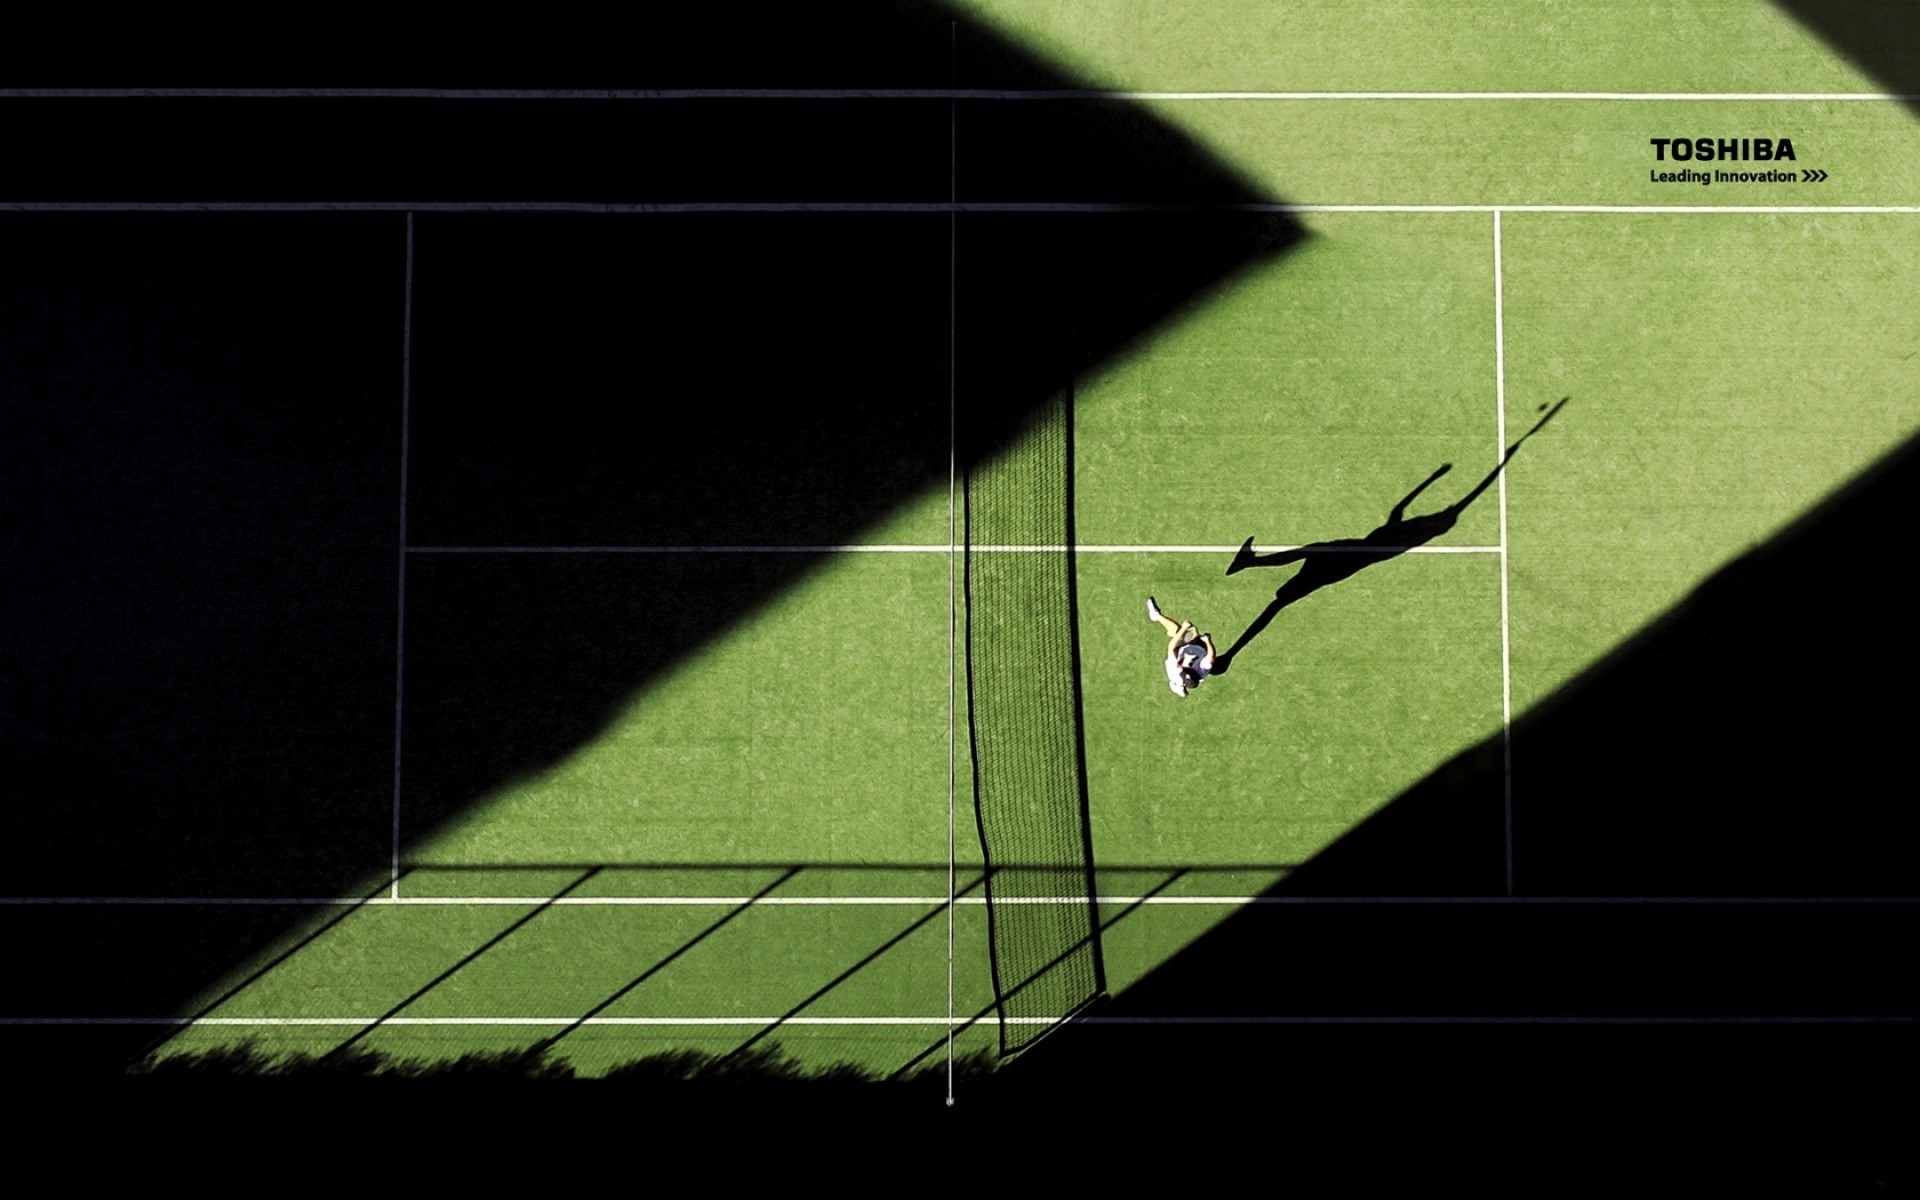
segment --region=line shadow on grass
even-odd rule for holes
[[[534,905],[531,909],[462,957],[322,1056],[319,1062],[324,1066],[352,1053],[370,1035],[426,996],[464,968],[502,944],[544,913],[550,911],[561,899],[589,882],[599,872],[597,867],[584,872],[557,892]]]
[[[559,1033],[536,1042],[530,1053],[546,1055],[560,1042],[639,987],[724,926],[743,914],[757,901],[770,894],[798,874],[802,868],[794,866],[671,952],[659,959],[646,970],[585,1012],[573,1023]]]
[[[1138,911],[1155,897],[1192,872],[1190,868],[1176,868],[1166,872],[1165,877],[1110,917],[1101,919],[1094,933],[1076,943],[1066,947],[1050,962],[1042,965],[1008,991],[1008,996],[1031,986],[1049,970],[1078,954],[1094,939]],[[925,1063],[949,1045],[949,1038],[943,1037],[931,1043],[884,1078],[888,1083],[908,1079],[926,1070]],[[952,1032],[957,1036],[1002,1011],[1005,996],[1001,996],[993,1003],[974,1012]],[[1058,1024],[1051,1026],[1030,1045],[1069,1023],[1082,1013],[1077,1012],[1066,1017]],[[1095,998],[1095,1006],[1106,999],[1105,995]]]
[[[252,1034],[237,1034],[226,1044],[173,1048],[157,1046],[135,1064],[136,1073],[146,1078],[387,1078],[556,1079],[576,1077],[576,1065],[554,1054],[559,1044],[809,867],[792,866],[602,1000],[561,1031],[510,1050],[419,1056],[367,1044],[365,1039],[597,876],[629,868],[630,864],[568,865],[577,876],[553,895],[526,897],[527,911],[489,936],[375,1018],[323,1053],[273,1050]],[[946,1077],[950,1067],[941,1055],[950,1042],[944,1035],[891,1071],[841,1064],[810,1063],[771,1040],[788,1021],[822,1000],[949,910],[939,903],[863,953],[779,1017],[722,1053],[681,1049],[658,1051],[617,1063],[603,1076],[632,1083],[725,1082],[735,1095],[747,1096],[749,1085],[828,1082],[909,1085]],[[1190,875],[1246,869],[1211,866],[1186,868],[1120,868],[1124,874],[1152,876],[1152,884],[1100,921],[1101,932],[1112,929]],[[352,906],[199,1013],[207,1016],[361,909]],[[996,1016],[998,1001],[967,1016],[954,1030],[955,1037]],[[968,1053],[956,1060],[953,1071],[978,1076],[988,1064]],[[1016,988],[1031,987],[1035,978],[1083,949],[1075,944]],[[978,875],[955,893],[960,899],[982,888],[986,875]],[[681,864],[670,869],[738,871],[737,866],[705,867]],[[545,874],[552,863],[513,869]]]

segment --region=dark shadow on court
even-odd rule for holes
[[[723,1071],[750,1059],[759,1048],[790,1022],[916,932],[949,913],[950,909],[946,903],[932,907],[884,941],[873,950],[859,958],[741,1043],[721,1056],[715,1066]],[[954,892],[955,900],[966,896],[987,885],[988,875],[983,872]]]
[[[1282,1076],[1296,1095],[1274,1111],[1302,1116],[1358,1104],[1435,1128],[1459,1128],[1468,1110],[1507,1129],[1553,1138],[1623,1111],[1700,1130],[1766,1130],[1781,1138],[1856,1138],[1879,1154],[1912,1127],[1913,1106],[1881,1085],[1920,1066],[1920,997],[1905,961],[1920,929],[1919,808],[1908,796],[1910,709],[1899,698],[1920,669],[1907,566],[1894,548],[1920,502],[1920,439],[1911,440],[1786,530],[1716,573],[1676,608],[1496,736],[1456,757],[1265,893],[1281,903],[1241,910],[1117,997],[1105,1012],[1133,1024],[1071,1026],[989,1083],[1009,1107],[1122,1084],[1156,1096],[1233,1095]],[[1507,895],[1505,778],[1511,764],[1514,903]],[[1172,1015],[1211,1024],[1153,1024]]]
[[[1229,671],[1237,655],[1269,626],[1282,609],[1323,588],[1342,581],[1367,567],[1397,557],[1450,531],[1466,508],[1492,485],[1526,440],[1545,426],[1567,402],[1566,397],[1551,406],[1541,405],[1542,414],[1533,426],[1507,447],[1499,462],[1483,479],[1453,503],[1423,516],[1405,517],[1406,509],[1429,487],[1451,471],[1451,463],[1440,466],[1393,507],[1384,523],[1363,537],[1328,541],[1263,554],[1253,551],[1254,538],[1248,537],[1226,569],[1228,576],[1250,569],[1305,564],[1275,592],[1275,598],[1217,658],[1216,673]]]
[[[1908,109],[1920,114],[1920,17],[1910,5],[1869,0],[1771,0],[1774,4],[1872,77],[1886,92],[1902,96]]]
[[[549,1053],[563,1040],[623,999],[722,928],[745,913],[755,903],[788,882],[801,871],[801,867],[792,867],[747,899],[666,955],[661,957],[633,979],[584,1012],[561,1032],[535,1042],[530,1052],[544,1055]]]
[[[919,203],[921,212],[420,213],[409,228],[403,213],[5,213],[1,427],[0,522],[8,540],[0,617],[11,665],[0,695],[0,874],[9,897],[138,897],[169,902],[145,908],[11,907],[14,1013],[171,1014],[286,929],[285,911],[178,907],[191,897],[316,900],[355,895],[390,870],[396,819],[404,851],[505,783],[545,769],[594,739],[635,694],[806,577],[823,555],[547,555],[402,552],[410,547],[833,545],[860,540],[913,499],[946,489],[951,398],[962,470],[1018,437],[1035,405],[1305,235],[1290,215],[1181,207],[1274,202],[1175,129],[1124,100],[1002,104],[944,99],[430,101],[280,97],[268,100],[21,99],[8,201],[260,202]],[[17,63],[11,86],[349,86],[822,89],[1083,86],[975,21],[935,4],[825,14],[733,5],[723,17],[650,19],[651,37],[612,48],[525,30],[452,64],[399,37],[369,45],[320,29],[285,62],[191,50],[178,58]],[[8,1027],[5,1042],[75,1070],[120,1069],[143,1032]],[[947,213],[961,202],[1163,204],[1165,211]],[[68,972],[80,927],[117,960]],[[81,1004],[61,977],[104,990]]]

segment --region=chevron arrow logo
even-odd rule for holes
[[[1824,182],[1828,177],[1828,173],[1823,170],[1813,169],[1802,169],[1802,182]]]

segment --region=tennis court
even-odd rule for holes
[[[173,97],[28,80],[0,102],[129,156],[159,128],[186,124],[211,146],[123,177],[109,164],[0,197],[7,320],[31,332],[0,356],[18,582],[0,615],[21,666],[10,689],[3,922],[19,966],[2,1024],[17,1059],[62,1074],[443,1071],[909,1080],[930,1100],[1100,1055],[1289,1053],[1324,1026],[1748,1025],[1910,1031],[1917,999],[1896,969],[1917,913],[1899,747],[1908,709],[1873,681],[1902,677],[1916,650],[1896,579],[1920,419],[1920,128],[1912,101],[1792,5],[1549,5],[1517,17],[1463,2],[1385,16],[1338,5],[1050,6],[991,0],[833,19],[836,54],[776,69],[773,30],[741,52],[573,81],[559,71],[402,94],[409,76],[303,95],[182,78]],[[1048,752],[1082,797],[1091,861],[1082,893],[992,898],[995,826],[975,819],[976,708],[1011,705],[1071,646],[1075,735]],[[1092,911],[1105,996],[1017,1017],[997,994],[992,921],[1045,905]],[[1649,138],[1792,139],[1794,160],[1692,165],[1786,173],[1777,182],[1657,182]],[[996,471],[1053,489],[1068,541],[970,539]],[[1183,700],[1168,693],[1146,596],[1232,647],[1230,667]],[[1066,622],[967,590],[1014,559],[1057,584]],[[1026,629],[1031,655],[985,680],[972,638],[990,621]],[[257,177],[225,174],[219,141],[277,128]],[[1293,561],[1226,573],[1244,541]],[[1072,880],[1080,844],[1043,866]]]

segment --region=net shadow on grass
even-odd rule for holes
[[[28,201],[468,201],[923,203],[925,212],[592,214],[10,212],[0,225],[11,259],[0,308],[18,334],[0,352],[8,462],[0,503],[13,544],[0,618],[16,666],[1,697],[8,786],[0,818],[0,864],[12,897],[328,897],[392,861],[397,790],[402,853],[507,782],[544,770],[593,740],[636,694],[806,577],[822,556],[513,556],[405,553],[406,546],[846,544],[947,479],[949,396],[968,417],[960,467],[1022,435],[1032,406],[1306,236],[1291,215],[1226,209],[1275,201],[1138,105],[1118,100],[1002,104],[963,100],[436,101],[30,99],[9,199]],[[309,46],[321,69],[195,51],[168,64],[37,61],[20,85],[707,87],[1076,89],[1078,82],[962,13],[911,3],[874,16],[735,10],[609,54],[526,35],[454,66],[409,59],[398,41],[335,56]],[[118,939],[116,1012],[172,1012],[285,932],[249,917],[202,921],[189,939]],[[48,932],[20,974],[25,1011],[51,1004],[62,933]],[[1167,211],[946,213],[949,202],[1163,204]],[[690,637],[661,638],[660,622],[691,615]],[[70,171],[72,143],[98,149]]]
[[[657,960],[653,966],[595,1004],[562,1030],[512,1050],[476,1050],[429,1059],[366,1043],[369,1036],[514,936],[592,879],[623,870],[642,870],[635,864],[523,864],[514,868],[464,868],[473,872],[539,874],[566,869],[575,876],[551,896],[526,898],[528,910],[457,958],[382,1014],[324,1052],[271,1051],[257,1036],[239,1035],[230,1043],[196,1048],[158,1043],[132,1064],[132,1072],[149,1077],[348,1077],[494,1077],[498,1079],[575,1077],[576,1067],[554,1052],[568,1038],[772,893],[808,870],[829,870],[820,866],[785,866],[777,877]],[[735,1081],[885,1081],[899,1084],[948,1072],[946,1063],[928,1064],[949,1042],[943,1036],[894,1071],[808,1064],[772,1040],[787,1022],[822,1000],[949,910],[943,901],[851,961],[806,998],[726,1052],[666,1050],[614,1066],[606,1077],[661,1082],[670,1079],[731,1079]],[[1243,872],[1251,867],[1209,868],[1115,868],[1122,874],[1151,876],[1153,883],[1099,923],[1105,932],[1195,872]],[[344,911],[195,1015],[208,1016],[362,909],[347,905]],[[956,1034],[997,1016],[997,1001],[956,1027]],[[737,863],[705,868],[672,863],[666,870],[739,873]],[[982,888],[986,874],[976,874],[953,897],[961,900]],[[1047,964],[1015,987],[1023,990],[1056,964]],[[1062,950],[1060,961],[1083,951],[1084,944]],[[891,872],[893,865],[853,869]]]
[[[391,884],[385,883],[360,897],[359,903],[344,907],[328,919],[318,922],[312,930],[302,935],[292,944],[234,982],[213,999],[201,1006],[186,1018],[189,1025],[210,1017],[279,967],[293,959],[350,918],[361,911],[365,904],[405,878],[407,872],[402,872]],[[135,1064],[159,1061],[170,1037],[153,1043],[133,1059]]]
[[[529,897],[530,911],[461,957],[382,1016],[325,1052],[278,1052],[264,1046],[258,1037],[242,1036],[230,1044],[168,1053],[164,1044],[134,1063],[134,1073],[149,1078],[337,1078],[542,1080],[576,1078],[575,1065],[553,1053],[562,1042],[752,906],[809,867],[791,866],[776,880],[690,938],[628,984],[581,1014],[577,1021],[560,1032],[507,1051],[473,1051],[431,1060],[365,1044],[366,1037],[518,931],[594,876],[633,864],[611,864],[587,869],[567,887],[541,902]],[[668,1049],[618,1064],[599,1077],[629,1085],[723,1084],[736,1099],[766,1094],[769,1085],[867,1084],[842,1098],[877,1100],[902,1088],[923,1089],[935,1080],[944,1087],[949,1075],[976,1080],[991,1072],[994,1056],[980,1052],[963,1052],[950,1068],[943,1055],[950,1042],[944,1035],[890,1072],[847,1064],[810,1065],[771,1039],[788,1020],[816,1004],[947,911],[944,903],[929,910],[864,954],[782,1016],[725,1052]],[[1153,876],[1151,885],[1100,921],[1100,931],[1108,931],[1196,872],[1249,869],[1240,867],[1124,868],[1125,874]],[[968,1016],[954,1031],[955,1036],[997,1016],[999,1001]],[[1014,986],[1016,997],[1055,965],[1050,963]],[[984,873],[956,892],[961,898],[982,888]],[[1084,943],[1061,951],[1061,961],[1084,951]],[[548,872],[554,863],[516,869]],[[873,1084],[891,1085],[875,1094]],[[714,870],[737,871],[732,864]]]

